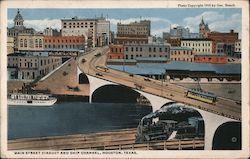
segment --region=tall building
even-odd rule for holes
[[[18,45],[17,44],[17,36],[20,34],[34,34],[36,31],[32,28],[26,28],[24,25],[24,20],[21,14],[19,9],[18,8],[17,13],[14,19],[14,26],[10,28],[7,28],[7,36],[9,37],[13,37],[14,39],[14,50],[17,50]]]
[[[128,24],[124,24],[118,23],[117,26],[117,36],[115,39],[115,43],[118,44],[146,44],[148,43],[148,39],[151,33],[151,22],[148,20],[142,20],[138,22],[136,21]]]
[[[211,31],[210,30],[208,26],[208,22],[206,25],[203,19],[203,16],[201,22],[199,25],[199,32],[200,38],[207,38],[207,34]]]
[[[17,12],[17,13],[14,19],[14,27],[8,28],[7,33],[8,36],[10,37],[14,37],[18,36],[19,33],[21,33],[34,34],[35,32],[36,31],[32,28],[26,28],[24,25],[24,20],[21,14],[19,8]]]
[[[187,38],[191,37],[190,36],[189,33],[190,35],[190,31],[189,28],[185,28],[182,26],[176,26],[178,27],[170,28],[170,33],[171,37]]]
[[[90,42],[92,47],[99,46],[103,44],[108,44],[110,39],[110,33],[109,35],[110,27],[110,22],[106,20],[105,19],[105,18],[85,19],[79,19],[76,17],[74,17],[70,19],[61,19],[62,27],[62,36],[84,36],[86,42]]]
[[[57,29],[53,29],[50,27],[48,27],[44,29],[43,34],[43,35],[48,36],[60,36],[61,34]]]

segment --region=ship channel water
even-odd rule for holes
[[[136,128],[141,119],[146,115],[152,112],[152,108],[148,106],[138,105],[127,103],[96,103],[74,102],[64,102],[58,103],[50,107],[14,106],[8,106],[8,139],[26,138],[48,136],[55,136],[75,134],[84,133],[90,133],[99,132],[122,129],[129,128]]]

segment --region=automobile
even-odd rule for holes
[[[144,78],[144,81],[152,81],[150,79],[146,78]]]
[[[97,76],[104,76],[100,73],[96,73]]]
[[[129,74],[130,78],[131,77],[135,76],[133,74]]]
[[[101,56],[101,52],[99,52],[94,55],[94,56],[98,57]]]

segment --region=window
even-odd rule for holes
[[[24,39],[24,47],[27,47],[27,39]]]
[[[162,48],[159,48],[159,52],[162,52]]]
[[[38,48],[39,44],[38,46],[38,39],[35,39],[35,48]]]
[[[166,52],[168,52],[168,48],[166,46],[165,51]]]
[[[156,52],[156,48],[154,46],[153,51],[154,52]]]
[[[128,47],[126,47],[125,50],[128,51]]]
[[[131,47],[131,51],[133,52],[133,47]]]
[[[20,39],[20,47],[23,47],[23,39]]]
[[[149,52],[151,52],[151,47],[149,47]]]

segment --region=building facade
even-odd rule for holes
[[[170,45],[168,44],[125,44],[124,47],[124,55],[125,59],[129,59],[144,58],[160,58],[169,59],[170,57]]]
[[[194,54],[194,62],[199,63],[204,63],[219,64],[226,64],[227,62],[227,56],[224,54],[213,54],[209,53],[211,54]]]
[[[141,36],[141,38],[135,37],[116,37],[114,41],[115,44],[147,44],[148,42],[148,37],[146,38],[147,37],[142,38]]]
[[[170,60],[173,61],[182,61],[193,62],[194,60],[194,56],[192,50],[192,48],[184,47],[171,47],[170,50]]]
[[[50,28],[52,27],[48,27],[44,29],[43,34],[45,36],[60,36],[61,34],[58,30],[54,29]]]
[[[208,39],[181,39],[181,47],[189,47],[193,49],[193,53],[212,53],[212,40]]]
[[[70,19],[61,19],[62,29],[62,36],[83,36],[86,38],[85,41],[91,40],[91,45],[92,47],[99,46],[108,44],[110,40],[110,33],[109,35],[110,27],[110,22],[106,20],[105,19],[105,18],[85,19],[79,19],[76,17],[74,17]]]
[[[15,53],[14,52],[14,46],[15,48],[14,43],[14,37],[7,37],[7,54]]]
[[[171,37],[187,38],[191,37],[190,36],[189,33],[190,35],[190,31],[189,28],[185,28],[182,26],[176,26],[178,27],[170,28],[170,33]]]
[[[172,46],[176,47],[180,47],[181,45],[181,38],[177,37],[170,37],[166,39],[167,40],[164,40]]]
[[[75,51],[84,50],[85,46],[85,37],[83,36],[45,36],[44,39],[44,50],[49,51]]]
[[[108,59],[124,59],[124,46],[122,45],[116,44],[112,44],[110,45],[109,46],[110,52],[108,54]]]
[[[199,32],[200,38],[207,38],[208,36],[208,32],[209,34],[210,30],[208,26],[208,22],[206,25],[203,19],[203,16],[202,19],[199,25]]]
[[[8,78],[9,80],[14,79],[22,80],[27,81],[25,80],[31,81],[44,76],[52,71],[62,64],[62,58],[60,57],[56,57],[50,56],[45,52],[37,52],[35,53],[31,52],[28,52],[24,53],[17,53],[9,54],[8,57]]]
[[[212,40],[213,42],[212,47],[212,51],[213,53],[217,53],[218,51],[218,47],[221,47],[217,45],[219,44],[220,45],[226,45],[234,47],[235,44],[238,40],[238,33],[235,33],[234,30],[231,30],[231,31],[227,33],[213,32],[208,33],[208,38]],[[233,50],[234,52],[234,48],[232,48]],[[225,54],[229,54],[231,53],[227,53]]]
[[[41,34],[19,34],[17,37],[17,47],[18,51],[40,51],[44,50],[44,46],[43,42],[44,36]]]
[[[128,24],[124,24],[118,23],[117,26],[117,37],[147,37],[151,35],[151,31],[150,33],[151,27],[151,22],[148,20],[142,20],[138,22],[136,21]]]

